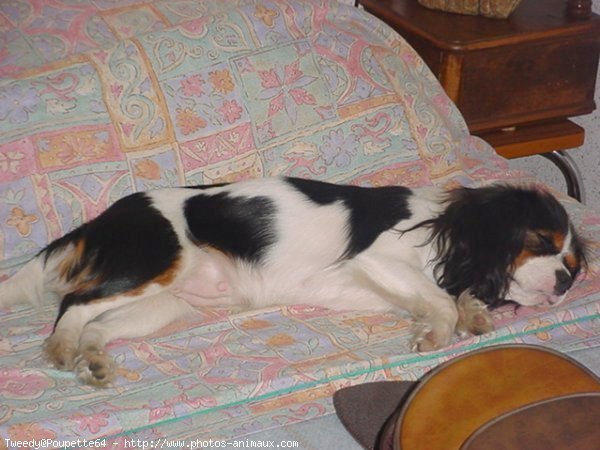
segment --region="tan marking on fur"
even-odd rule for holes
[[[157,284],[161,286],[167,286],[173,283],[174,279],[175,280],[180,269],[180,259],[176,259],[173,263],[169,268],[159,275],[151,280],[132,290],[123,295],[130,296],[138,296],[143,294],[147,287],[153,284]]]
[[[59,266],[59,277],[65,281],[71,281],[72,273],[73,268],[81,264],[84,255],[85,249],[85,241],[81,239],[76,242],[71,250],[64,256],[62,261]]]
[[[525,248],[524,248],[515,259],[514,264],[514,269],[516,269],[524,265],[530,258],[534,256],[532,252]]]
[[[65,253],[58,269],[60,277],[66,285],[66,292],[77,293],[81,294],[102,283],[102,280],[98,277],[94,277],[89,264],[85,264],[85,241],[82,239],[73,244],[72,248]],[[79,272],[74,273],[74,268],[78,268]]]
[[[117,299],[119,297],[115,295],[116,296],[111,296],[100,298],[99,298],[86,302],[86,304],[97,304],[99,303],[113,301]]]
[[[81,240],[75,244],[74,249],[67,254],[59,269],[61,278],[71,286],[69,291],[75,293],[83,293],[95,287],[104,281],[99,277],[92,277],[90,271],[90,267],[86,266],[74,277],[69,278],[69,273],[74,265],[82,263],[85,246],[85,242]],[[180,268],[180,261],[178,258],[167,270],[151,280],[134,289],[122,294],[128,296],[138,296],[143,294],[147,287],[153,284],[158,284],[162,286],[166,286],[172,283],[175,279]],[[90,301],[90,303],[109,301],[116,299],[119,296],[111,296]]]
[[[551,240],[556,248],[557,252],[561,251],[564,245],[566,237],[563,233],[557,232],[537,231],[539,232],[529,231],[526,236],[523,249],[515,259],[514,264],[515,269],[520,267],[526,263],[526,261],[536,255],[528,249],[532,246],[536,246],[536,241],[540,239],[537,235],[538,233]]]
[[[170,284],[175,280],[180,269],[181,262],[179,258],[172,263],[171,267],[164,272],[152,281],[162,286],[166,286]]]
[[[574,253],[570,252],[564,256],[564,261],[567,267],[571,270],[573,270],[579,266],[579,259]]]
[[[555,232],[551,234],[551,238],[557,250],[560,251],[563,249],[565,241],[566,236],[562,233],[558,232]]]
[[[81,274],[81,276],[74,282],[72,291],[73,293],[82,294],[97,286],[102,283],[101,279],[99,277],[93,278],[88,277],[89,269],[86,268]]]

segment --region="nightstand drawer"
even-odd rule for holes
[[[598,43],[590,38],[574,40],[558,40],[529,43],[516,46],[506,46],[471,52],[456,56],[458,64],[453,65],[455,72],[440,73],[442,84],[457,76],[459,85],[454,100],[467,121],[472,132],[519,125],[543,120],[558,119],[590,113],[595,109],[594,92],[598,61]]]
[[[379,17],[393,27],[414,47],[431,69],[465,118],[471,132],[476,133],[550,121],[563,121],[570,117],[590,113],[595,109],[594,92],[600,49],[600,17],[594,14],[583,20],[573,20],[566,16],[566,0],[524,0],[507,20],[497,20],[429,10],[418,4],[417,0],[359,0],[365,9]]]

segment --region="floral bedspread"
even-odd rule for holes
[[[367,185],[477,185],[499,180],[521,180],[524,174],[512,173],[488,145],[469,135],[462,118],[417,54],[391,29],[359,9],[324,0],[145,0],[7,0],[0,3],[0,279],[5,279],[50,241],[93,217],[118,198],[135,191],[166,186],[209,183],[282,174]],[[536,342],[563,350],[600,347],[600,279],[592,273],[576,285],[568,301],[557,310],[503,309],[496,312],[497,332],[455,343],[448,350],[416,355],[408,349],[409,318],[401,314],[342,313],[300,305],[256,311],[198,310],[198,315],[147,338],[110,344],[121,374],[113,387],[99,390],[80,384],[72,374],[51,369],[42,359],[41,342],[50,334],[55,312],[54,304],[37,311],[27,308],[0,312],[0,447],[19,441],[48,439],[59,448],[72,438],[105,438],[117,448],[137,438],[149,443],[158,440],[230,439],[332,413],[331,394],[342,386],[380,379],[415,379],[440,362],[471,349],[500,342]],[[600,254],[600,217],[565,198],[567,206],[598,258]]]

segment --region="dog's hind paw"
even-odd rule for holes
[[[111,356],[106,353],[103,349],[92,348],[82,350],[76,361],[75,371],[79,379],[88,384],[99,387],[105,387],[109,386],[115,377],[116,369],[115,363]]]
[[[44,344],[43,350],[45,358],[59,370],[68,371],[73,369],[78,352],[76,346],[65,336],[57,332],[53,334],[48,338],[46,340]]]
[[[446,332],[444,326],[436,327],[427,322],[418,321],[413,323],[412,329],[413,335],[411,342],[411,351],[426,352],[437,350],[446,346],[450,343],[451,337],[451,333]]]
[[[465,291],[457,298],[457,306],[459,317],[456,327],[456,331],[460,336],[475,335],[481,335],[492,331],[495,329],[491,315],[485,303]]]

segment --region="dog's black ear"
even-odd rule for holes
[[[477,189],[460,188],[450,192],[446,208],[443,213],[426,224],[431,230],[430,238],[437,253],[435,261],[435,274],[439,285],[453,295],[458,296],[465,290],[492,307],[498,306],[504,302],[510,283],[513,264],[522,249],[526,231],[529,224],[528,200],[530,191],[504,186],[494,186]]]

